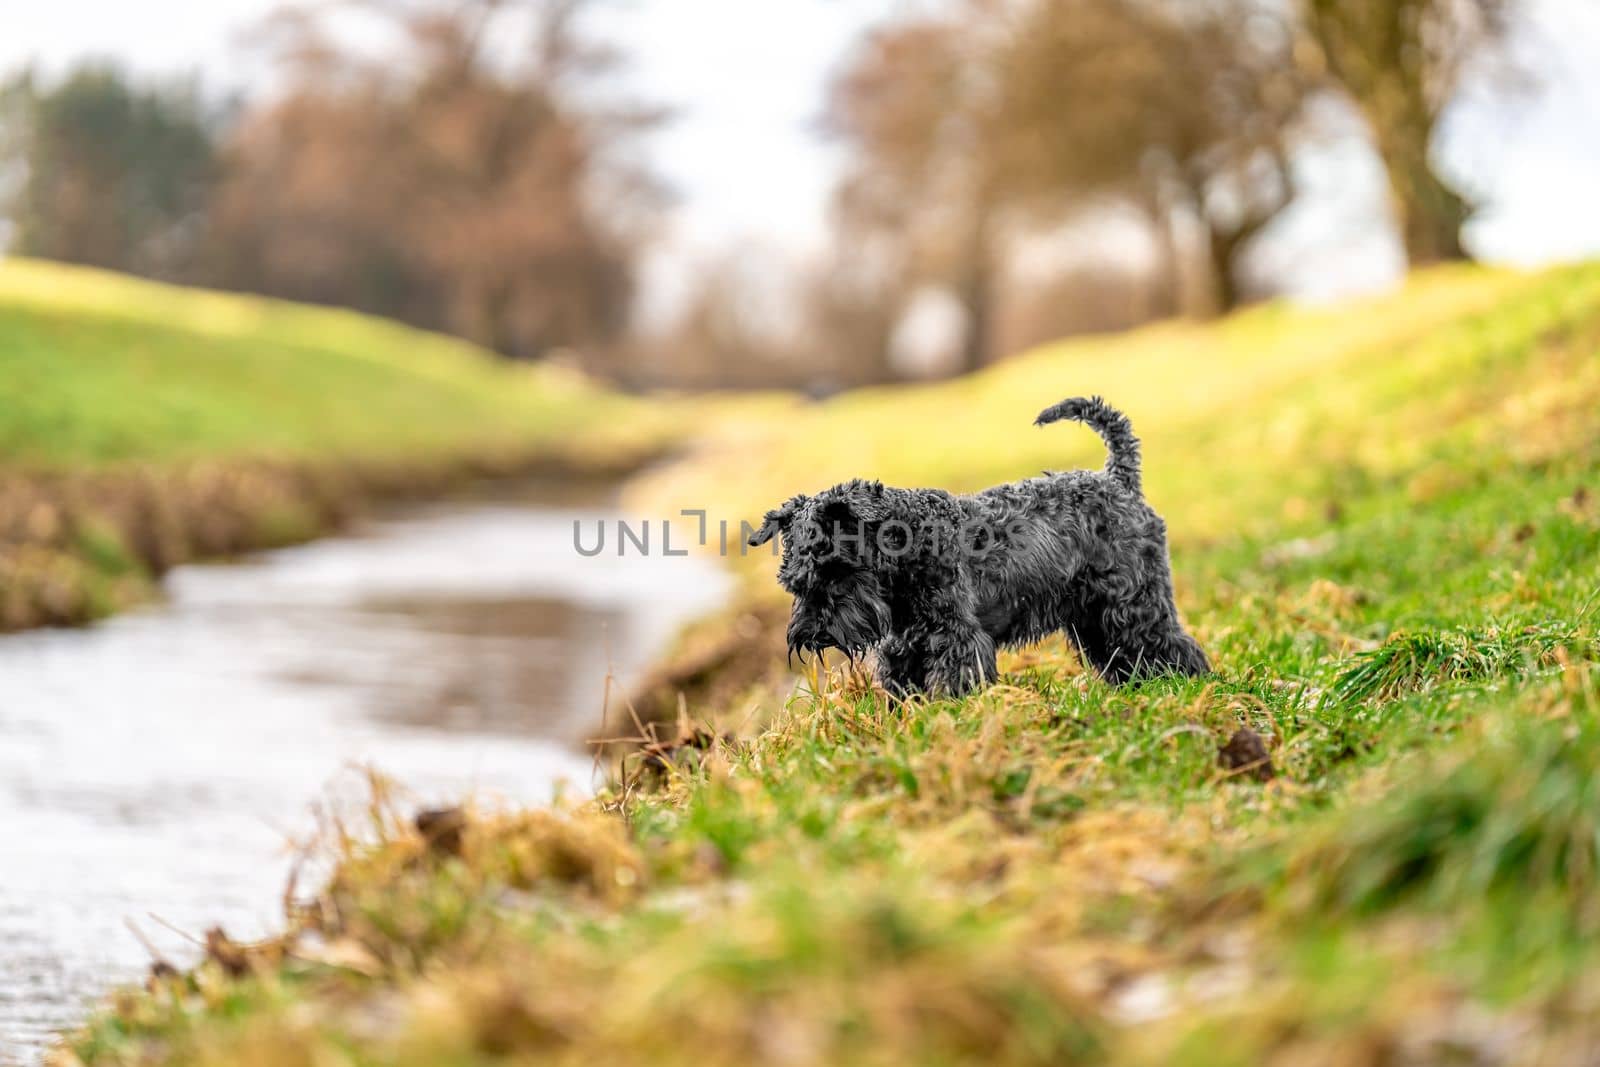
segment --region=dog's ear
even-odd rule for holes
[[[764,516],[762,526],[753,533],[747,543],[752,547],[758,547],[771,541],[774,536],[787,532],[800,508],[805,504],[808,498],[802,494],[791,498],[779,507],[769,511]]]

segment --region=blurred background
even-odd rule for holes
[[[595,739],[632,744],[652,725],[723,712],[741,729],[792,694],[783,637],[788,601],[765,571],[683,551],[694,525],[660,526],[686,506],[737,526],[792,493],[854,475],[963,490],[1101,456],[1092,435],[1017,432],[1043,403],[1098,390],[1127,407],[1149,449],[1151,498],[1173,526],[1180,599],[1211,648],[1229,635],[1304,631],[1302,617],[1226,613],[1288,594],[1274,559],[1314,563],[1349,516],[1404,517],[1350,536],[1350,558],[1305,595],[1373,615],[1369,638],[1414,612],[1556,612],[1490,564],[1569,579],[1590,532],[1600,286],[1594,265],[1537,275],[1449,267],[1470,260],[1527,268],[1600,256],[1600,3],[1584,0],[332,0],[59,0],[0,5],[0,805],[0,1063],[14,1045],[31,1059],[113,984],[141,980],[153,958],[194,959],[190,935],[220,923],[236,938],[282,929],[286,843],[315,840],[311,804],[370,787],[352,764],[393,773],[420,805],[483,796],[536,805],[598,781]],[[1444,499],[1477,490],[1496,529],[1468,543]],[[1350,310],[1277,309],[1208,325],[1238,307],[1278,299],[1317,304],[1393,289]],[[803,403],[860,386],[952,378],[998,364],[972,380]],[[623,557],[620,523],[654,515],[654,549]],[[1061,347],[1046,342],[1178,319],[1185,325]],[[1360,599],[1398,573],[1420,590],[1415,600]]]
[[[759,5],[729,0],[359,0],[10,4],[0,26],[0,248],[185,283],[360,309],[458,335],[514,360],[568,362],[628,388],[792,386],[819,395],[860,384],[962,373],[1044,340],[1180,315],[1202,317],[1280,295],[1319,299],[1391,285],[1408,267],[1467,258],[1532,265],[1600,251],[1600,8],[1587,0],[804,0]]]

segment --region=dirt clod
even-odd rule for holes
[[[717,742],[733,743],[732,735],[719,735],[703,727],[697,727],[672,739],[651,742],[640,749],[640,766],[647,771],[666,773],[689,764],[697,764],[702,754],[711,750]]]
[[[414,821],[415,828],[424,839],[430,851],[449,856],[459,856],[462,850],[463,836],[467,823],[466,813],[459,807],[423,810],[416,815]]]
[[[231,940],[221,927],[213,927],[205,933],[205,946],[207,957],[218,964],[225,974],[235,978],[247,975],[252,971],[250,952],[246,946]]]
[[[147,991],[154,994],[166,987],[169,982],[182,977],[181,971],[165,959],[158,959],[151,964],[148,972],[145,987]]]
[[[1218,764],[1225,771],[1238,775],[1249,775],[1263,782],[1272,780],[1276,775],[1264,737],[1248,727],[1240,727],[1218,752]]]

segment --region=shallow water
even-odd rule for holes
[[[216,923],[246,940],[275,929],[290,861],[287,843],[311,829],[315,804],[361,796],[365,765],[402,781],[415,805],[477,797],[544,803],[558,787],[587,791],[593,767],[582,742],[597,733],[608,673],[625,680],[641,669],[684,620],[714,608],[726,591],[716,562],[694,558],[580,557],[572,547],[572,521],[608,517],[607,509],[470,503],[375,523],[357,534],[263,555],[241,564],[190,566],[169,575],[167,601],[87,629],[0,637],[0,1060],[35,1058],[53,1031],[75,1023],[94,999],[116,984],[142,979],[152,957],[128,923],[176,963],[193,959],[193,947],[162,924],[198,934]]]

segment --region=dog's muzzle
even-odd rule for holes
[[[790,652],[820,652],[826,649],[842,647],[837,637],[824,627],[816,624],[798,624],[792,621],[787,632],[787,644]]]

